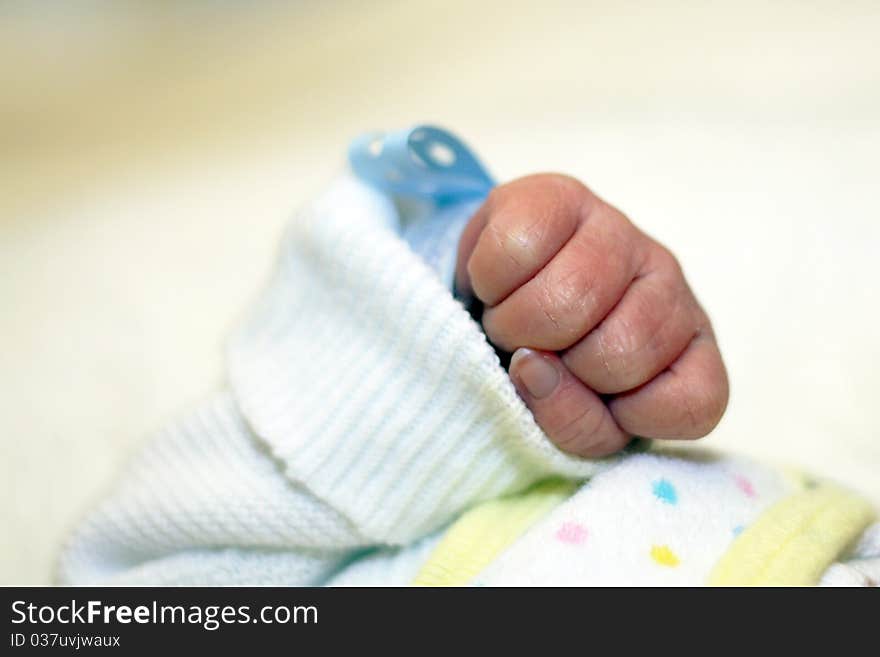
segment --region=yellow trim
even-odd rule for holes
[[[716,565],[709,579],[709,584],[716,586],[794,586],[815,584],[827,568],[840,554],[871,522],[874,512],[870,503],[838,486],[827,483],[818,483],[813,487],[793,494],[772,506],[759,517],[756,522],[741,533]]]
[[[412,583],[418,586],[458,586],[466,584],[478,574],[532,525],[569,497],[577,487],[576,483],[558,480],[550,480],[538,484],[522,494],[490,501],[477,506],[467,512],[451,526]]]

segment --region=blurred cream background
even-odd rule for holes
[[[450,127],[471,143],[501,180],[538,170],[561,170],[579,176],[679,253],[694,287],[714,318],[732,378],[732,400],[725,421],[704,444],[802,465],[860,487],[880,502],[878,245],[880,238],[880,2],[473,2],[401,2],[309,2],[236,5],[228,2],[5,3],[0,10],[0,430],[2,497],[0,501],[0,583],[47,583],[59,541],[146,434],[220,384],[222,337],[270,271],[280,230],[294,208],[343,166],[345,143],[358,132],[428,121]]]

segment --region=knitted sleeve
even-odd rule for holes
[[[348,518],[369,540],[400,545],[435,530],[470,504],[520,490],[551,474],[585,478],[608,464],[564,455],[546,438],[517,394],[482,330],[429,266],[397,234],[398,215],[390,198],[353,179],[343,178],[301,212],[291,227],[274,280],[229,347],[229,373],[233,395],[246,418],[288,476]]]
[[[610,461],[587,461],[559,452],[537,427],[481,330],[436,273],[402,238],[401,214],[391,198],[346,175],[298,213],[286,237],[273,280],[228,344],[228,391],[199,408],[149,442],[119,479],[116,487],[70,538],[60,560],[58,578],[62,583],[186,583],[317,584],[365,547],[407,545],[442,528],[470,505],[521,490],[551,474],[584,479],[608,465]]]

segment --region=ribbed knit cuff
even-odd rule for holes
[[[551,473],[578,478],[590,476],[611,462],[582,460],[562,453],[546,438],[519,397],[480,328],[424,262],[396,235],[396,210],[387,198],[350,178],[343,178],[298,215],[289,231],[276,277],[252,314],[229,344],[229,375],[233,393],[252,428],[282,462],[288,475],[347,516],[366,535],[381,543],[404,543],[438,528],[476,502],[520,490]]]

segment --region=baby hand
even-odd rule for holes
[[[729,392],[726,373],[710,322],[689,288],[674,255],[636,228],[626,217],[574,179],[560,175],[545,174],[526,177],[496,188],[470,221],[460,240],[455,284],[461,292],[473,293],[485,306],[482,322],[486,334],[495,345],[512,353],[510,377],[541,427],[560,449],[580,456],[604,456],[620,450],[634,436],[670,439],[702,438],[716,426],[726,407]]]

